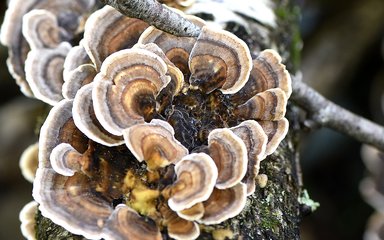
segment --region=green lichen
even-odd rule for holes
[[[314,201],[310,198],[308,193],[307,190],[303,190],[301,195],[298,199],[299,203],[307,206],[310,207],[311,211],[314,212],[320,205],[319,203]]]

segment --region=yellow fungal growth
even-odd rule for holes
[[[143,185],[138,186],[132,190],[130,197],[129,205],[135,210],[141,214],[144,215],[148,216],[152,216],[156,215],[157,210],[156,209],[156,200],[159,196],[159,191],[150,189]]]
[[[127,191],[131,189],[135,186],[136,182],[140,181],[139,180],[134,174],[132,170],[128,170],[128,171],[124,179],[123,184],[123,191]]]
[[[232,239],[234,238],[234,234],[233,234],[232,230],[228,229],[217,229],[212,232],[212,236],[214,240],[221,240]]]
[[[156,216],[157,214],[156,205],[156,201],[160,194],[159,190],[154,190],[147,187],[139,177],[135,175],[133,171],[129,169],[124,179],[123,191],[127,192],[128,198],[127,205],[128,205],[139,213],[146,216]]]
[[[155,148],[154,149],[150,149],[152,150],[147,154],[149,155],[146,160],[147,166],[149,170],[156,170],[156,169],[164,167],[170,164],[168,160],[165,158],[163,153],[161,149]]]

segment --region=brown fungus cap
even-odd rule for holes
[[[204,216],[197,222],[208,225],[214,224],[218,224],[228,219],[236,216],[242,211],[245,206],[247,193],[246,184],[240,183],[231,188],[223,189],[223,190],[215,188],[212,193],[208,200],[204,202],[205,211]]]
[[[70,99],[74,99],[75,96],[81,87],[87,84],[92,82],[97,73],[96,70],[92,64],[83,64],[73,70],[65,75],[63,76],[67,79],[65,79],[62,88],[62,94],[65,98]]]
[[[38,142],[27,147],[23,152],[20,158],[19,162],[19,166],[22,174],[25,179],[32,183],[33,183],[38,165]]]
[[[176,164],[175,169],[177,179],[170,189],[170,197],[168,201],[168,204],[171,209],[175,211],[179,211],[190,208],[197,203],[207,200],[212,192],[218,176],[217,168],[212,158],[208,155],[204,153],[193,153],[184,157],[181,161]]]
[[[291,81],[290,75],[285,66],[281,63],[282,61],[281,57],[274,49],[268,49],[261,52],[253,61],[253,68],[251,72],[251,78],[259,79],[258,82],[263,81],[264,87],[259,90],[265,89],[263,90],[274,88],[278,88],[282,89],[288,98],[289,98],[292,92]]]
[[[51,168],[39,168],[34,182],[33,195],[34,199],[40,204],[39,208],[43,216],[47,217],[57,224],[63,227],[74,234],[79,234],[91,239],[99,239],[103,227],[113,210],[109,202],[105,200],[98,194],[90,188],[91,184],[90,179],[81,173],[76,173],[70,177],[63,176],[57,173]]]
[[[244,42],[233,34],[223,30],[220,30],[204,26],[191,52],[189,60],[189,66],[191,73],[190,81],[191,85],[199,87],[203,92],[209,93],[216,89],[220,89],[225,94],[233,94],[240,90],[244,86],[248,79],[252,65],[252,61],[248,47]]]
[[[77,172],[79,172],[88,167],[90,163],[89,159],[85,157],[83,159],[83,154],[80,153],[69,144],[67,143],[61,143],[52,150],[50,157],[50,161],[53,169],[58,173],[64,176],[73,176]]]
[[[124,204],[117,205],[112,214],[106,223],[102,233],[102,238],[110,240],[123,240],[127,239],[132,240],[162,240],[161,234],[158,228],[154,222],[148,220],[141,216],[135,211],[126,205]]]
[[[72,117],[72,101],[68,100],[63,100],[52,108],[47,118],[40,131],[39,152],[39,167],[36,173],[36,177],[34,181],[33,194],[34,199],[40,204],[39,208],[44,216],[49,218],[55,223],[65,228],[73,233],[83,235],[88,238],[98,238],[104,223],[112,211],[110,204],[103,199],[90,188],[91,182],[89,178],[81,173],[74,173],[72,177],[63,176],[54,171],[49,160],[52,152],[60,143],[69,143],[78,153],[84,153],[88,147],[88,139],[75,127]]]
[[[182,218],[186,220],[193,221],[200,219],[204,214],[204,206],[202,202],[200,202],[187,209],[182,210],[177,212],[177,215]]]
[[[197,39],[193,37],[178,37],[162,31],[152,26],[147,28],[139,38],[138,43],[144,44],[153,43],[160,47],[170,61],[185,74],[189,73],[188,60],[192,49]],[[205,22],[201,19],[197,17],[190,15],[186,15],[180,12],[177,12],[181,15],[198,26],[201,27],[205,25]]]
[[[82,47],[83,40],[81,40],[79,45],[71,48],[66,57],[64,62],[63,77],[64,82],[62,88],[62,93],[65,98],[69,99],[73,99],[80,88],[85,85],[93,81],[94,78],[97,73],[95,67],[92,63],[83,46]]]
[[[61,41],[60,30],[58,24],[57,19],[55,15],[51,12],[47,10],[40,9],[38,10],[33,10],[29,12],[24,15],[23,20],[22,32],[25,38],[32,49],[41,48],[56,48]]]
[[[367,223],[365,231],[362,239],[367,240],[379,240],[383,239],[384,233],[384,214],[380,211],[375,211],[369,218]]]
[[[154,170],[158,168],[164,167],[172,163],[174,164],[180,161],[184,156],[188,154],[188,150],[181,143],[175,139],[174,135],[175,133],[172,126],[168,122],[156,119],[154,119],[149,123],[137,124],[123,131],[123,135],[127,146],[139,162],[144,160],[147,164],[149,170]]]
[[[283,90],[279,88],[275,88],[273,89],[269,89],[263,92],[257,94],[245,103],[239,106],[235,110],[236,114],[244,118],[248,118],[259,120],[266,120],[273,121],[282,119],[285,115],[287,102],[287,98]]]
[[[25,63],[26,80],[27,80],[33,92],[34,96],[38,99],[43,101],[51,105],[57,104],[63,98],[62,94],[63,76],[63,68],[64,60],[68,52],[71,47],[69,43],[63,42],[57,48],[49,49],[35,49],[30,51],[26,60]]]
[[[63,74],[64,76],[64,81],[67,81],[67,74],[74,70],[80,66],[84,64],[92,64],[92,62],[89,57],[83,46],[83,44],[84,40],[81,40],[78,46],[75,46],[70,49],[65,59],[64,66]]]
[[[8,52],[7,66],[11,74],[15,79],[21,90],[26,96],[34,96],[28,84],[25,79],[24,63],[30,48],[26,40],[22,35],[22,20],[24,15],[37,4],[38,0],[29,1],[19,0],[14,0],[9,2],[8,8],[5,14],[3,23],[1,27],[1,41],[2,45],[9,47]]]
[[[159,209],[163,219],[163,223],[167,228],[168,235],[173,238],[179,240],[192,240],[197,238],[200,234],[200,229],[196,222],[186,220],[180,217],[166,205],[161,205]]]
[[[248,160],[247,173],[242,181],[247,184],[247,194],[249,195],[254,193],[255,189],[255,178],[258,174],[261,160],[265,159],[266,153],[266,149],[268,138],[262,127],[261,127],[259,123],[253,120],[246,120],[237,126],[230,128],[244,143],[246,147],[248,156]]]
[[[23,22],[23,18],[25,14],[34,9],[42,9],[47,10],[56,16],[58,25],[65,30],[60,32],[60,41],[67,41],[73,38],[75,34],[81,31],[81,22],[85,16],[95,4],[95,0],[61,1],[63,0],[32,0],[28,1],[20,0],[12,0],[9,4],[8,8],[5,14],[3,23],[1,29],[1,43],[9,48],[8,53],[9,57],[7,61],[8,69],[25,95],[30,96],[34,96],[25,78],[24,63],[30,49],[31,48],[22,34]]]
[[[61,143],[68,143],[72,145],[77,151],[81,153],[85,152],[88,147],[88,139],[84,135],[75,125],[72,116],[72,112],[73,100],[63,100],[52,108],[43,125],[40,130],[39,145],[39,168],[52,168],[49,161],[51,153],[54,148]]]
[[[289,127],[289,123],[287,119],[286,118],[282,118],[282,119],[275,121],[259,121],[259,123],[268,137],[268,142],[267,142],[265,154],[268,155],[272,154],[277,148],[281,142],[285,137],[287,134]]]
[[[288,99],[291,94],[292,90],[291,85],[291,79],[289,74],[285,67],[281,62],[281,58],[279,54],[275,51],[271,49],[268,49],[261,52],[252,62],[253,66],[251,71],[250,76],[247,82],[242,89],[231,97],[231,100],[239,104],[241,104],[245,102],[252,97],[257,94],[272,88],[280,88],[286,95]]]
[[[73,101],[73,106],[72,110],[74,122],[75,124],[87,137],[96,142],[106,146],[116,146],[124,144],[124,139],[120,136],[116,136],[110,133],[103,128],[97,119],[94,112],[92,96],[93,82],[84,86],[78,90],[76,95]],[[87,66],[86,64],[81,66]]]
[[[142,49],[131,49],[121,50],[111,55],[104,61],[100,71],[96,76],[94,83],[94,88],[92,94],[94,108],[97,118],[106,130],[115,135],[122,135],[122,130],[139,123],[144,123],[145,119],[150,118],[156,109],[156,95],[170,82],[170,77],[166,76],[167,66],[161,58],[152,52]]]
[[[247,151],[246,146],[243,141],[230,130],[224,128],[222,129],[215,129],[209,133],[208,140],[209,154],[214,161],[217,167],[218,171],[218,176],[215,187],[221,189],[229,188],[237,184],[242,180],[246,173],[247,169],[248,162]]]
[[[86,50],[92,61],[95,65],[97,70],[99,70],[103,61],[111,54],[119,50],[131,48],[137,41],[142,33],[148,26],[148,24],[138,19],[127,17],[108,5],[92,14],[88,19],[85,26],[84,39],[83,43]]]
[[[19,219],[21,223],[20,227],[22,235],[28,240],[36,240],[36,232],[35,227],[36,223],[35,216],[38,210],[38,203],[34,201],[31,201],[22,208],[19,215]]]
[[[166,63],[167,67],[167,73],[171,78],[170,82],[169,83],[163,90],[164,94],[170,95],[173,96],[177,95],[181,90],[183,86],[184,82],[184,75],[182,71],[178,68],[170,61],[162,50],[154,43],[142,44],[138,43],[132,48],[136,48],[145,49],[156,54],[157,55],[162,58],[162,60]]]

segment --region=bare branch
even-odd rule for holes
[[[196,37],[200,34],[200,28],[188,20],[184,18],[180,15],[164,6],[155,0],[100,0],[100,1],[113,7],[126,16],[140,19],[157,28],[164,31],[177,36],[181,36]]]
[[[384,128],[381,126],[353,113],[339,106],[328,100],[312,88],[297,78],[292,81],[293,92],[291,97],[298,105],[311,114],[312,120],[322,126],[330,128],[347,135],[357,140],[371,145],[381,150],[384,150]]]

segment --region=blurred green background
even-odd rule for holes
[[[384,119],[381,103],[381,95],[384,89],[383,45],[384,33],[384,0],[341,0],[337,1],[325,0],[298,0],[302,15],[300,26],[304,44],[301,63],[304,79],[316,89],[330,99],[348,109],[384,125]],[[302,225],[302,239],[306,240],[361,239],[367,219],[374,210],[362,200],[358,187],[360,181],[367,173],[360,157],[360,148],[361,144],[338,133],[325,129],[303,132],[301,148],[301,157],[304,185],[313,200],[320,202],[321,206],[316,212],[304,218]],[[0,239],[23,239],[19,229],[18,213],[22,206],[31,200],[32,185],[22,178],[18,165],[19,156],[27,146],[37,141],[35,130],[37,125],[37,116],[44,110],[44,105],[38,101],[23,96],[9,74],[6,65],[7,49],[0,45],[0,189]],[[1,23],[6,7],[6,1],[0,1]]]

